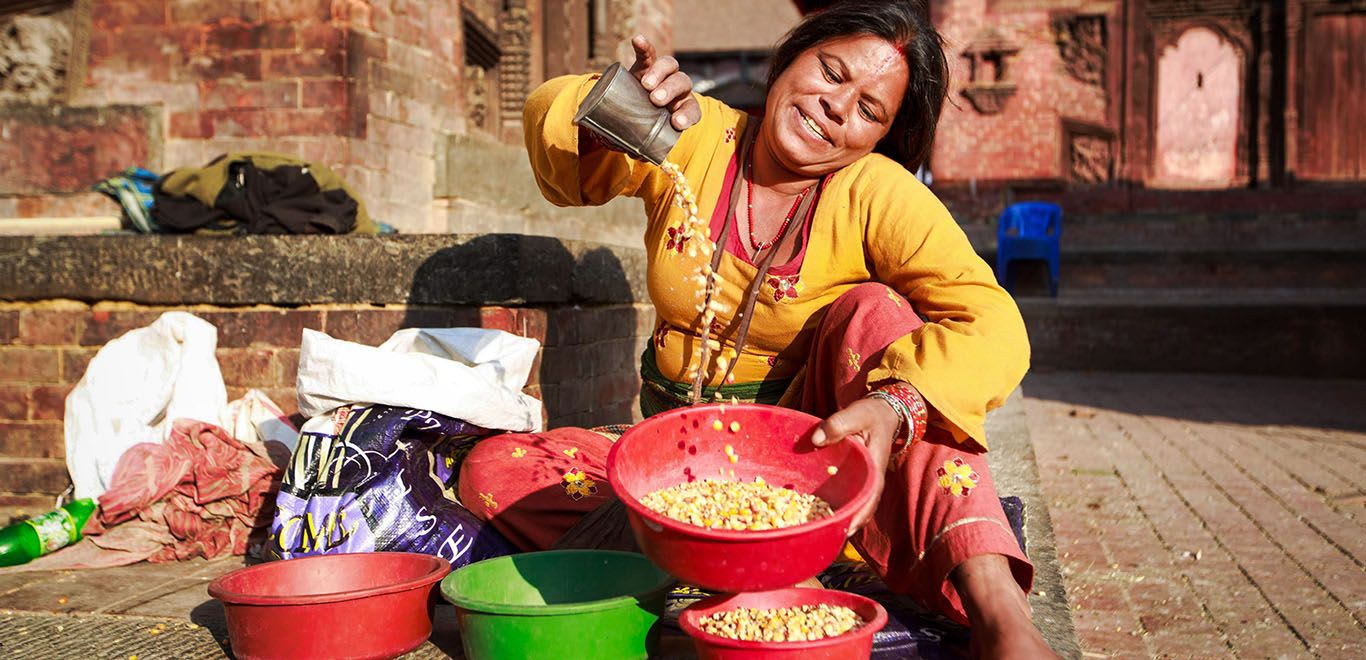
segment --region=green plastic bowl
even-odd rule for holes
[[[644,555],[613,551],[585,550],[560,550],[504,556],[471,564],[451,573],[441,583],[442,594],[455,606],[464,652],[469,660],[501,660],[568,657],[573,656],[606,659],[644,659],[653,650],[658,636],[657,623],[664,610],[666,594],[675,579],[654,566]]]

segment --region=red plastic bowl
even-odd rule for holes
[[[762,660],[865,659],[870,656],[874,634],[887,623],[887,613],[879,603],[868,598],[847,592],[823,589],[790,588],[772,591],[716,596],[699,601],[680,613],[679,623],[684,632],[693,638],[699,660]],[[819,604],[847,607],[855,611],[866,623],[863,627],[840,636],[813,641],[797,642],[764,642],[735,640],[710,634],[698,628],[698,620],[705,615],[744,607],[764,609]]]
[[[209,583],[209,594],[224,603],[231,646],[236,658],[342,659],[394,658],[421,645],[431,634],[437,583],[451,571],[444,558],[414,553],[379,552],[329,555],[273,562],[236,570]]]
[[[845,542],[853,515],[873,497],[875,466],[867,449],[859,442],[840,442],[816,449],[809,438],[820,419],[791,409],[755,404],[701,406],[678,409],[651,417],[628,430],[613,447],[608,458],[608,476],[615,493],[626,505],[632,530],[644,554],[664,570],[683,581],[716,592],[762,591],[790,586],[821,572],[836,558]],[[770,484],[814,494],[826,500],[835,511],[831,517],[788,528],[758,531],[712,530],[671,519],[645,508],[639,499],[654,491],[696,479],[732,477],[739,481],[753,481],[757,475]],[[732,464],[724,450],[730,444],[739,460]],[[738,432],[729,431],[732,421],[740,424]],[[722,422],[721,430],[714,429],[716,419]]]

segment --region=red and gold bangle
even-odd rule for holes
[[[897,438],[905,437],[905,443],[898,453],[923,438],[928,423],[928,407],[919,392],[909,385],[899,382],[893,382],[869,392],[869,397],[878,398],[888,402],[898,414],[902,422],[898,429]],[[905,428],[904,437],[900,431]]]

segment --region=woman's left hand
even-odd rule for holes
[[[896,434],[901,424],[900,416],[886,401],[874,398],[861,398],[828,418],[813,432],[812,441],[817,446],[825,446],[845,439],[860,442],[868,448],[875,464],[875,483],[874,496],[868,504],[855,515],[850,527],[851,535],[870,520],[877,507],[884,485],[884,474],[889,463]]]

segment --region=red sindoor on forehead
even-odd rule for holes
[[[894,44],[894,53],[890,53],[880,61],[873,72],[876,75],[885,72],[894,62],[905,58],[904,46],[899,44]]]

